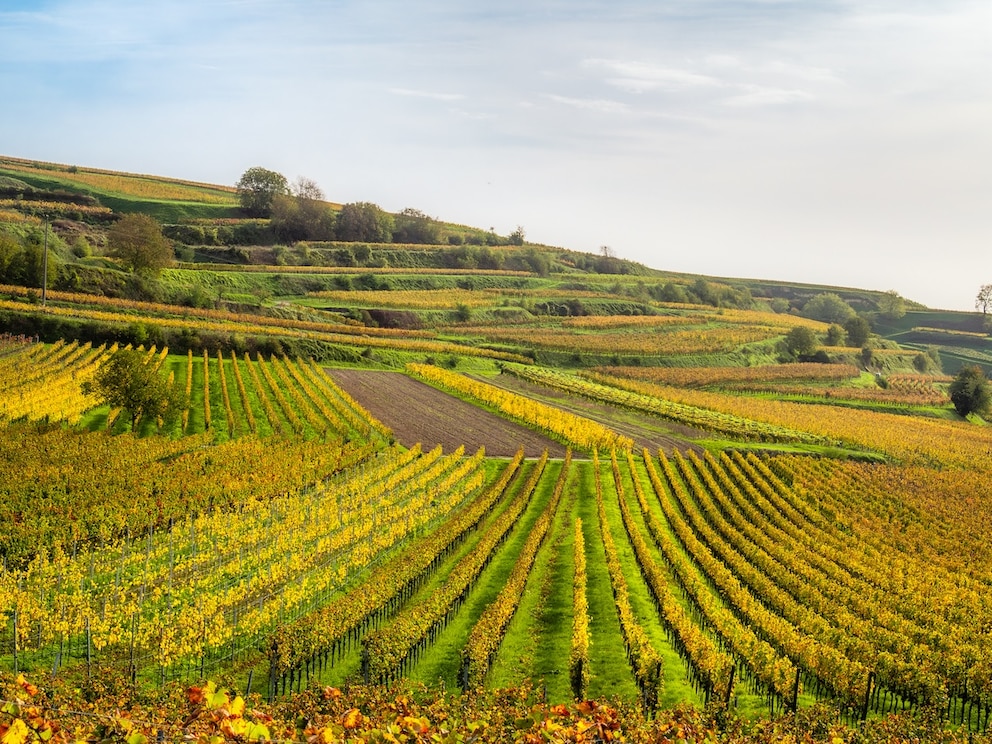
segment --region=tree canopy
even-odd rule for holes
[[[144,353],[130,349],[121,349],[109,357],[98,369],[93,379],[83,384],[83,393],[96,395],[111,408],[120,408],[130,416],[132,432],[140,420],[146,417],[161,418],[167,423],[173,422],[185,407],[185,393],[176,385],[171,385],[147,359]]]
[[[406,208],[399,213],[395,219],[395,230],[392,236],[394,242],[399,243],[426,244],[441,244],[441,225],[437,220],[414,208]]]
[[[785,338],[785,346],[789,353],[797,357],[808,356],[814,353],[818,345],[817,338],[813,330],[805,326],[796,326],[789,331]]]
[[[802,309],[802,316],[828,323],[844,324],[850,318],[855,315],[855,311],[838,295],[834,293],[821,293],[808,300]]]
[[[337,218],[335,233],[338,240],[347,241],[361,241],[373,243],[387,243],[391,241],[394,228],[394,218],[374,203],[366,202],[344,204]]]
[[[867,342],[871,332],[871,327],[867,320],[859,316],[852,316],[843,325],[847,338],[848,345],[852,347],[863,347]]]
[[[161,227],[155,219],[146,214],[127,214],[116,222],[108,233],[108,247],[111,255],[121,259],[125,266],[135,273],[156,275],[164,268],[170,265],[174,259],[174,252],[168,239],[164,237]]]
[[[894,290],[889,290],[880,297],[878,303],[879,311],[883,317],[889,320],[896,320],[906,315],[906,304],[905,299]]]
[[[992,402],[992,389],[983,371],[976,365],[963,366],[949,386],[949,392],[952,404],[960,415],[965,416],[971,413],[983,414],[987,412]]]
[[[281,174],[258,166],[247,169],[236,184],[240,206],[249,216],[266,218],[270,216],[273,202],[277,196],[289,194],[287,179]]]
[[[992,309],[992,284],[982,285],[976,297],[975,304],[976,309],[986,315],[991,307]]]
[[[329,240],[333,238],[334,222],[334,213],[325,201],[323,192],[315,182],[301,176],[292,186],[289,194],[279,194],[274,197],[271,206],[271,226],[276,235],[282,240],[290,242],[301,240]]]
[[[34,230],[24,241],[4,232],[0,232],[0,282],[11,284],[18,284],[31,287],[41,287],[43,283],[44,267],[44,248],[43,237]],[[54,251],[49,248],[48,255],[49,263],[47,281],[49,287],[55,286],[58,270],[58,259]]]

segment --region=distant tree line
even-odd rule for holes
[[[726,307],[746,309],[754,307],[754,300],[750,290],[744,286],[731,286],[710,282],[701,277],[688,285],[668,282],[663,285],[656,285],[648,290],[652,299],[662,302],[700,304],[718,307]]]
[[[241,210],[247,217],[269,221],[239,229],[234,226],[213,228],[194,225],[176,225],[165,228],[168,237],[189,245],[245,245],[277,242],[328,241],[438,245],[523,245],[525,231],[519,226],[507,237],[498,236],[492,228],[487,232],[447,233],[440,221],[414,208],[407,208],[394,215],[383,210],[375,203],[362,201],[345,204],[336,212],[326,201],[324,193],[312,180],[301,177],[291,184],[282,174],[260,167],[252,167],[244,172],[236,185]]]

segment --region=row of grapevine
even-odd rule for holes
[[[0,311],[16,314],[30,313],[44,317],[65,318],[110,324],[116,327],[140,324],[159,329],[179,333],[186,331],[313,340],[342,345],[430,354],[452,354],[526,363],[527,359],[522,355],[426,338],[411,333],[403,336],[387,336],[370,333],[363,325],[360,334],[356,334],[353,327],[330,332],[324,324],[314,323],[312,328],[300,328],[292,321],[274,323],[271,317],[257,316],[212,320],[189,317],[187,308],[174,308],[175,315],[167,317],[133,312],[92,309],[82,302],[69,306],[28,306],[21,302],[0,299]]]
[[[706,563],[705,571],[731,606],[764,634],[769,641],[803,671],[809,674],[841,700],[852,707],[860,704],[864,698],[869,671],[861,662],[848,656],[816,628],[820,619],[790,598],[780,587],[763,575],[722,539],[704,517],[705,490],[702,483],[690,472],[684,459],[676,453],[675,464],[687,489],[677,489],[673,492],[684,519],[699,547],[697,558]],[[663,468],[670,464],[663,459]]]
[[[542,327],[534,326],[490,325],[459,328],[460,333],[480,336],[492,342],[518,344],[526,348],[539,348],[568,353],[588,353],[616,359],[619,354],[642,357],[677,356],[728,352],[747,344],[768,340],[787,332],[781,326],[732,323],[721,317],[699,318],[688,316],[684,325],[639,329],[621,328],[588,333],[580,329],[571,330],[562,324]]]
[[[316,613],[311,613],[280,629],[274,634],[269,652],[270,670],[270,694],[274,694],[276,686],[285,686],[287,676],[302,670],[308,679],[311,668],[332,663],[336,654],[360,640],[369,629],[375,628],[408,600],[424,581],[434,573],[447,555],[465,539],[508,493],[511,481],[519,472],[524,457],[521,450],[493,481],[469,504],[455,513],[432,533],[417,539],[397,555],[375,569],[364,579]]]
[[[623,382],[594,373],[583,373],[583,377],[545,368],[505,365],[504,370],[525,380],[597,401],[620,407],[655,415],[687,425],[743,439],[753,439],[765,441],[823,443],[823,439],[784,427],[772,426],[740,417],[730,416],[702,408],[680,404],[663,398],[622,389],[616,385]]]
[[[365,636],[362,641],[362,676],[367,681],[379,683],[400,677],[404,669],[450,619],[464,600],[484,568],[489,564],[497,548],[507,537],[527,507],[547,462],[547,451],[535,465],[527,481],[511,504],[494,519],[473,549],[454,566],[444,583],[428,596],[419,597],[417,601],[406,606],[387,626]]]
[[[608,376],[628,378],[682,387],[704,387],[740,383],[796,381],[843,381],[858,377],[861,371],[853,365],[804,362],[742,367],[603,367],[597,370]]]
[[[363,570],[383,551],[453,508],[482,484],[482,451],[465,461],[459,452],[439,460],[439,454],[425,458],[394,454],[372,469],[358,469],[338,483],[265,504],[246,504],[235,517],[225,514],[207,515],[158,535],[121,543],[119,548],[37,562],[21,575],[3,575],[4,612],[18,628],[13,640],[15,652],[72,645],[98,651],[125,648],[131,657],[132,673],[145,666],[158,667],[163,675],[178,662],[198,656],[202,663],[232,659],[277,627],[317,609],[355,571]]]
[[[660,455],[664,483],[647,456],[646,463],[668,526],[661,526],[642,502],[646,524],[676,575],[683,573],[677,552],[665,547],[669,528],[700,572],[734,613],[801,672],[790,686],[784,673],[771,688],[789,707],[796,705],[800,678],[815,696],[833,698],[858,717],[908,707],[946,705],[945,715],[963,725],[981,729],[992,712],[989,705],[990,649],[977,624],[984,614],[982,580],[935,571],[929,557],[911,555],[887,541],[884,521],[868,522],[870,512],[893,500],[891,487],[907,490],[905,480],[876,491],[871,478],[896,471],[893,467],[792,457],[767,459],[788,477],[788,486],[757,456],[731,452],[716,456],[675,453],[671,461]],[[872,533],[867,540],[823,516],[843,513],[863,520]],[[730,642],[737,658],[759,679],[763,675],[747,654]],[[953,473],[918,473],[931,481],[953,478]],[[882,561],[899,560],[897,575]],[[826,511],[811,508],[812,492]],[[802,495],[793,491],[802,482]]]
[[[671,642],[688,664],[692,678],[701,684],[707,703],[713,694],[720,695],[724,701],[729,700],[732,692],[734,664],[686,612],[670,590],[667,576],[651,555],[647,544],[635,523],[618,478],[617,484],[622,521],[637,562]],[[652,519],[641,482],[636,472],[633,456],[628,452],[627,460],[638,505],[649,527],[654,526],[654,534],[661,536],[661,530],[651,523]]]
[[[285,357],[272,357],[267,360],[258,355],[253,361],[246,352],[241,361],[232,350],[228,360],[218,351],[214,358],[205,349],[202,355],[201,380],[197,388],[203,400],[195,404],[202,412],[204,429],[211,430],[219,419],[221,423],[220,438],[233,438],[245,433],[260,435],[270,431],[280,435],[287,429],[297,436],[346,437],[352,432],[381,441],[391,439],[391,432],[345,393],[311,360],[292,360]],[[187,400],[192,404],[194,370],[192,352],[188,352],[186,369]],[[183,412],[182,431],[190,432],[190,408]],[[256,417],[256,405],[261,414]]]
[[[96,404],[95,397],[82,393],[81,384],[93,377],[102,361],[118,347],[102,346],[94,350],[90,344],[66,343],[60,341],[50,346],[39,344],[20,346],[0,358],[0,420],[37,419],[62,420],[75,424],[82,414]]]
[[[585,543],[581,519],[576,519],[574,529],[573,614],[571,642],[568,668],[570,684],[573,696],[576,700],[586,700],[590,674],[589,665],[589,648],[590,642]]]
[[[664,481],[649,455],[645,454],[645,464],[656,498],[664,516],[665,526],[651,517],[652,511],[645,510],[648,528],[670,571],[686,599],[698,613],[699,621],[712,630],[752,679],[767,692],[770,707],[780,707],[790,694],[796,671],[791,661],[778,653],[771,644],[755,631],[761,628],[745,622],[713,593],[705,572],[708,562],[701,550],[695,550],[697,543],[669,499],[669,491],[682,487],[671,468],[663,461]],[[667,530],[671,530],[674,540],[669,538]]]
[[[566,455],[550,499],[544,510],[531,529],[506,582],[498,597],[490,604],[477,621],[462,652],[460,682],[463,690],[482,687],[495,658],[508,626],[519,605],[525,585],[529,577],[535,561],[554,520],[569,472],[571,453],[570,449]]]
[[[652,645],[631,607],[627,582],[623,574],[615,542],[611,533],[605,509],[598,451],[593,452],[593,462],[595,485],[595,495],[601,535],[606,557],[606,562],[615,601],[626,653],[644,706],[651,710],[656,708],[664,683],[662,659]],[[614,450],[612,459],[615,482],[618,493],[622,493]]]
[[[634,445],[629,438],[621,435],[596,422],[563,410],[438,367],[422,364],[407,364],[407,370],[423,379],[454,391],[469,395],[486,404],[493,406],[508,417],[545,432],[551,436],[579,449],[588,450],[599,447],[629,449]]]
[[[947,657],[942,647],[934,654],[927,641],[934,630],[921,628],[905,618],[900,618],[881,602],[865,601],[865,595],[834,580],[828,580],[805,563],[801,552],[787,542],[771,541],[764,532],[740,518],[734,503],[744,501],[736,485],[712,457],[704,461],[693,456],[679,464],[685,473],[692,466],[705,489],[699,489],[697,504],[701,514],[719,535],[712,533],[715,541],[726,540],[736,554],[744,557],[746,562],[738,574],[749,587],[779,614],[848,656],[873,669],[878,682],[904,697],[915,700],[932,699],[937,690],[927,690],[926,670],[935,670],[945,680],[952,671],[943,664]],[[727,548],[711,543],[717,552],[726,552]]]
[[[83,306],[106,307],[120,311],[125,310],[148,316],[174,316],[219,321],[229,321],[278,328],[289,328],[301,331],[330,331],[358,336],[372,336],[433,339],[435,335],[431,331],[374,327],[343,323],[330,323],[323,321],[311,321],[245,313],[235,313],[227,309],[197,308],[96,295],[49,290],[48,297],[52,302]],[[11,285],[0,285],[0,293],[10,296],[28,297],[29,288]],[[236,269],[245,270],[272,267],[255,267],[243,265]],[[281,271],[304,267],[286,267],[279,267]],[[318,267],[305,267],[311,271]]]

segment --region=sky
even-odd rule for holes
[[[521,225],[530,241],[592,252],[608,245],[614,254],[659,269],[723,277],[757,278],[889,290],[937,309],[973,310],[978,288],[992,279],[992,3],[984,0],[374,0],[0,0],[0,154],[231,185],[252,165],[314,180],[333,202],[373,201],[390,212],[412,207],[443,220],[509,233]]]

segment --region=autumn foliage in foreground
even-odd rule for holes
[[[43,690],[20,675],[16,680],[4,679],[0,704],[0,743],[7,744],[90,742],[117,742],[141,744],[158,741],[216,744],[227,742],[299,742],[303,744],[330,744],[334,742],[605,742],[726,742],[733,744],[776,742],[885,743],[910,741],[943,742],[989,742],[989,738],[947,731],[926,717],[891,716],[856,728],[845,727],[828,708],[807,709],[798,715],[745,724],[716,708],[700,711],[687,706],[663,711],[649,721],[634,707],[585,701],[569,705],[546,705],[535,690],[526,687],[453,696],[421,688],[355,687],[345,691],[335,688],[312,689],[279,705],[262,705],[254,695],[247,700],[210,682],[184,690],[173,688],[151,701],[127,692],[101,695],[97,704],[86,702],[87,690]]]

